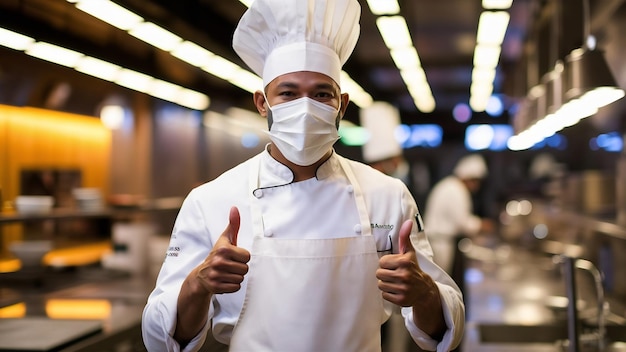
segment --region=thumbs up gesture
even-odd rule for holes
[[[410,240],[410,235],[413,224],[413,220],[407,220],[402,225],[399,231],[399,254],[392,254],[381,257],[379,261],[379,267],[376,272],[376,276],[378,280],[378,286],[381,291],[384,299],[398,305],[406,307],[414,305],[424,293],[425,289],[429,288],[432,281],[421,269],[418,263],[415,250]]]
[[[202,264],[197,269],[197,277],[204,288],[211,294],[226,293],[231,293],[239,290],[245,274],[249,271],[247,263],[250,259],[250,253],[245,249],[237,247],[237,240],[240,224],[240,215],[237,207],[232,207],[229,216],[229,223]]]

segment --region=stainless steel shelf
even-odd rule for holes
[[[182,202],[182,198],[163,198],[154,200],[138,206],[126,206],[120,207],[114,206],[106,207],[100,210],[90,211],[71,208],[58,208],[46,213],[30,213],[8,212],[0,213],[0,223],[23,222],[29,221],[56,220],[83,218],[112,218],[126,216],[136,213],[142,213],[166,211],[178,211]]]

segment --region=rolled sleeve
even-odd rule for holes
[[[206,335],[210,327],[210,318],[205,324],[200,332],[182,349],[178,343],[173,337],[176,327],[176,322],[177,316],[176,305],[178,298],[178,290],[170,290],[150,299],[144,310],[142,320],[142,335],[144,343],[148,351],[153,352],[178,352],[199,351],[206,339]],[[212,306],[208,316],[212,317]]]
[[[412,338],[421,349],[429,351],[446,352],[456,348],[461,342],[463,334],[465,318],[464,309],[462,302],[462,297],[456,289],[447,285],[436,282],[439,289],[441,299],[444,318],[447,329],[441,341],[434,340],[426,333],[417,327],[413,318],[413,310],[410,306],[402,308],[402,312],[405,320],[405,325]]]

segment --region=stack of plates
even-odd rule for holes
[[[77,188],[72,190],[72,193],[76,201],[76,205],[78,209],[86,211],[98,211],[103,209],[104,205],[102,195],[99,189],[95,188]]]

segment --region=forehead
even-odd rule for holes
[[[267,91],[281,87],[290,87],[304,90],[313,89],[320,89],[322,88],[339,90],[339,86],[333,79],[326,75],[321,73],[308,71],[299,71],[281,75],[272,80],[267,86]]]

